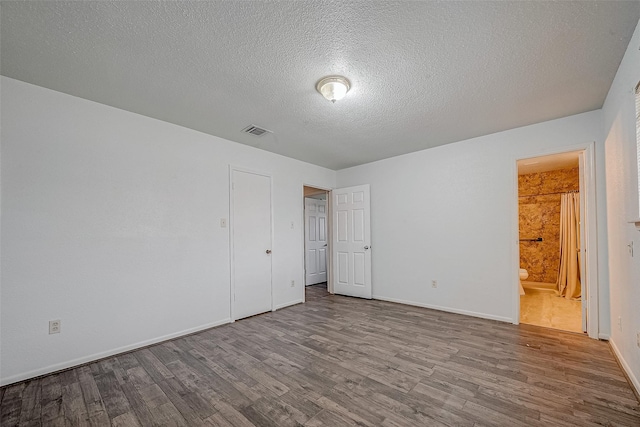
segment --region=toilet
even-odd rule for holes
[[[524,280],[525,280],[529,277],[528,272],[526,269],[520,268],[519,271],[519,276],[521,281]]]
[[[524,289],[522,285],[522,281],[527,279],[529,277],[528,272],[526,269],[519,268],[519,275],[520,281],[519,285],[520,289],[520,296],[525,295],[525,293]]]

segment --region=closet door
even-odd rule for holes
[[[232,318],[235,320],[272,310],[272,260],[271,249],[272,245],[271,206],[271,176],[237,170],[231,170],[232,183],[231,188],[231,221],[232,267]]]

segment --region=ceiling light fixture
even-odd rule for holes
[[[333,103],[338,100],[342,99],[350,89],[350,84],[349,80],[341,76],[328,76],[319,81],[316,86],[317,91],[322,94],[324,98],[325,98]]]

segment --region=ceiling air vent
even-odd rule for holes
[[[255,136],[261,136],[266,133],[271,133],[271,131],[264,129],[254,125],[251,125],[242,130],[244,131],[243,132],[251,134]]]

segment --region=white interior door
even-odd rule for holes
[[[327,250],[327,205],[326,200],[321,200],[310,198],[305,198],[305,258],[306,286],[328,281],[327,280],[327,260],[326,256]]]
[[[587,268],[586,246],[585,241],[586,235],[585,231],[586,227],[586,208],[585,199],[586,195],[584,173],[585,155],[583,151],[579,155],[579,207],[580,211],[579,220],[579,230],[580,248],[579,246],[580,268],[582,323],[582,331],[587,333],[588,319],[588,301],[589,297],[588,293],[586,267]]]
[[[237,170],[232,170],[231,206],[232,260],[232,289],[233,309],[232,316],[235,320],[272,310],[271,230],[271,177]]]
[[[368,184],[333,190],[332,195],[333,223],[333,242],[332,247],[333,263],[334,293],[344,295],[371,299],[372,295],[371,274],[370,188]]]

